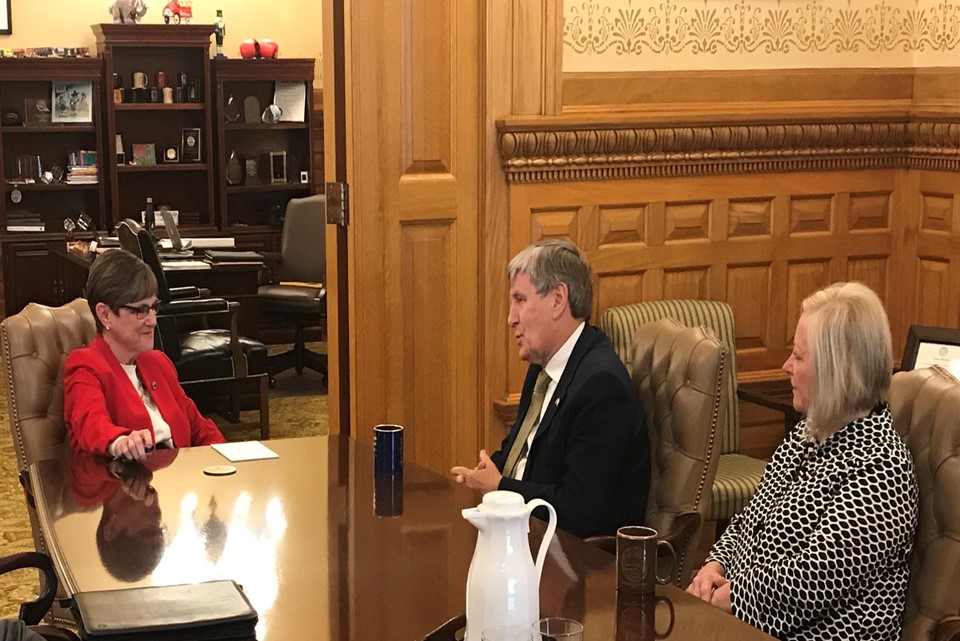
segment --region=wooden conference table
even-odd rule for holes
[[[30,482],[50,550],[68,593],[232,578],[241,584],[259,614],[258,640],[415,640],[465,609],[465,582],[476,541],[476,530],[460,516],[460,509],[478,504],[480,496],[444,477],[406,462],[402,488],[374,480],[372,447],[340,436],[268,441],[266,445],[280,458],[236,463],[235,475],[207,476],[203,469],[228,462],[210,447],[157,452],[148,464],[156,470],[137,474],[91,457],[64,457],[31,465]],[[559,530],[548,555],[541,584],[541,608],[543,616],[568,616],[585,623],[584,641],[648,639],[652,631],[641,629],[654,613],[657,638],[704,641],[709,639],[770,640],[767,635],[671,586],[657,588],[661,603],[617,601],[614,557]],[[533,518],[531,538],[538,543],[544,526]]]

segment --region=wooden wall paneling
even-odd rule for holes
[[[508,308],[508,286],[504,273],[510,255],[512,238],[510,196],[497,142],[495,116],[511,112],[513,97],[513,76],[503,70],[513,68],[513,29],[504,26],[513,24],[513,2],[485,2],[483,6],[484,34],[483,107],[481,147],[483,151],[481,173],[482,178],[481,231],[479,242],[481,261],[481,323],[480,333],[483,376],[478,377],[482,382],[481,399],[482,427],[479,442],[475,444],[475,450],[483,446],[496,449],[504,434],[504,426],[512,423],[516,400],[510,400],[510,394],[519,388],[510,386],[508,379],[510,368],[518,360],[513,341],[506,327]],[[473,456],[462,461],[465,465],[477,459],[475,452]]]
[[[919,178],[918,198],[919,204],[915,222],[916,246],[915,314],[909,323],[951,327],[960,327],[960,238],[960,189],[957,185],[956,175],[948,172],[923,172]]]

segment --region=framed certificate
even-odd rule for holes
[[[182,133],[180,156],[181,161],[186,162],[200,162],[201,158],[201,128],[183,128]]]
[[[955,376],[960,378],[960,329],[934,327],[911,325],[909,329],[904,355],[901,364],[901,370],[909,370],[930,367],[934,365],[939,365],[948,370]]]

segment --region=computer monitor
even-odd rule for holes
[[[168,237],[171,242],[171,248],[175,251],[182,251],[190,248],[190,243],[184,244],[180,235],[177,224],[172,212],[167,209],[161,209],[160,211]]]

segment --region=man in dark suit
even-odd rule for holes
[[[508,323],[517,341],[520,357],[530,364],[521,395],[517,419],[498,450],[491,456],[481,449],[479,463],[473,468],[458,466],[451,470],[458,481],[485,492],[499,489],[517,492],[527,500],[540,497],[555,506],[560,528],[579,536],[614,533],[620,525],[643,523],[650,476],[649,446],[640,399],[626,370],[604,333],[587,322],[592,308],[592,289],[589,265],[577,247],[567,240],[547,240],[529,246],[512,259],[508,267],[511,300]]]

